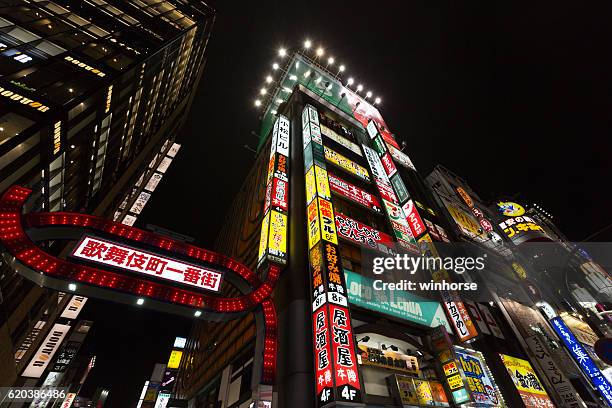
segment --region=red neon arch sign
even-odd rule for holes
[[[0,197],[0,243],[5,251],[13,257],[8,262],[24,275],[26,270],[37,272],[47,278],[62,281],[77,282],[94,287],[102,288],[137,296],[145,296],[151,299],[184,307],[206,310],[219,316],[237,317],[238,313],[252,311],[261,306],[265,330],[262,352],[263,356],[262,382],[270,384],[275,378],[277,341],[276,336],[277,321],[275,308],[269,297],[280,275],[280,267],[270,264],[263,282],[246,266],[226,256],[152,233],[87,214],[58,212],[21,214],[23,206],[32,191],[19,186],[12,186]],[[31,236],[38,236],[39,240],[50,239],[74,239],[82,230],[93,231],[161,250],[166,253],[178,255],[187,260],[217,267],[240,280],[244,286],[248,286],[250,292],[238,297],[228,298],[213,296],[138,277],[128,276],[121,273],[79,264],[49,254],[36,245]],[[58,233],[51,230],[60,227],[64,228]]]

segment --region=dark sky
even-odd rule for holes
[[[194,237],[203,247],[211,247],[227,208],[253,161],[253,153],[243,148],[245,144],[255,147],[258,111],[252,105],[280,46],[300,46],[307,37],[347,66],[347,73],[383,99],[380,111],[399,140],[406,140],[408,153],[423,176],[440,163],[461,176],[486,199],[519,193],[526,202],[536,202],[549,211],[571,240],[580,240],[612,222],[610,183],[612,116],[612,79],[610,5],[603,2],[509,2],[355,1],[254,1],[221,2],[208,52],[208,62],[187,124],[178,139],[183,147],[139,219],[138,227],[150,222]],[[92,302],[83,315],[95,318],[95,335],[88,346],[100,355],[92,382],[111,387],[110,407],[126,407],[135,400],[154,363],[166,358],[173,335],[187,335],[188,321],[122,306]],[[596,238],[611,241],[612,229]]]

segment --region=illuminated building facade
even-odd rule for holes
[[[176,390],[178,397],[190,400],[193,407],[242,407],[252,403],[278,407],[369,406],[466,406],[519,407],[529,398],[552,408],[548,386],[533,369],[529,356],[513,338],[515,334],[499,309],[480,298],[470,299],[451,289],[414,292],[406,290],[372,290],[375,278],[371,258],[390,254],[433,255],[458,255],[452,243],[461,239],[444,205],[422,177],[377,110],[377,98],[352,80],[340,79],[343,68],[318,55],[310,57],[305,50],[282,53],[282,64],[277,62],[256,105],[263,110],[260,142],[255,162],[227,216],[215,250],[241,261],[264,278],[270,264],[282,269],[273,297],[278,314],[278,350],[272,359],[253,347],[257,329],[252,316],[226,323],[196,323],[186,343]],[[427,283],[468,283],[477,280],[441,269],[419,270],[409,279]],[[277,368],[273,383],[260,381],[257,363]],[[530,384],[515,383],[515,370],[533,380]],[[405,277],[396,271],[390,282]]]
[[[33,189],[34,199],[29,203],[28,211],[82,211],[114,219],[132,225],[180,147],[174,140],[185,120],[201,75],[215,12],[203,2],[157,1],[132,1],[120,2],[97,0],[79,2],[59,0],[55,1],[8,1],[0,5],[0,193],[15,183]],[[0,276],[1,305],[0,309],[0,385],[13,385],[32,355],[71,297],[40,288],[3,266]],[[61,248],[50,248],[58,253]]]
[[[485,336],[475,342],[483,349],[491,347],[502,351],[509,341],[521,345],[523,358],[530,361],[533,368],[557,406],[582,406],[586,403],[603,406],[610,403],[609,380],[612,369],[595,352],[595,345],[599,339],[610,336],[610,320],[601,312],[609,309],[610,294],[605,292],[610,289],[608,274],[579,244],[570,243],[552,221],[552,216],[536,204],[528,206],[509,200],[499,200],[492,204],[485,201],[460,177],[442,166],[436,166],[426,179],[457,237],[473,250],[486,252],[488,267],[470,277],[479,282],[482,289],[474,301],[490,303],[500,325],[506,327],[511,337]],[[490,318],[485,314],[478,315],[479,310],[473,309],[475,318],[479,323]],[[577,358],[577,351],[583,357]]]

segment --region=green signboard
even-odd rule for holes
[[[446,328],[447,332],[451,333],[451,328],[446,318],[442,307],[439,302],[421,297],[406,291],[396,290],[376,290],[374,287],[374,279],[369,278],[344,269],[349,299],[350,303],[363,308],[430,327],[435,327],[442,325]]]

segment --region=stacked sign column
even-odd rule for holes
[[[374,180],[381,195],[388,216],[399,243],[404,248],[415,252],[414,241],[416,237],[421,245],[421,251],[434,256],[439,256],[416,207],[407,190],[399,172],[395,166],[392,157],[408,167],[415,170],[409,158],[400,151],[385,143],[375,122],[371,120],[367,126],[367,131],[372,141],[374,149],[363,146],[365,155],[371,168]],[[456,333],[461,342],[474,338],[478,334],[466,308],[455,291],[442,290],[441,293],[447,313],[451,320]],[[437,282],[445,280],[452,282],[445,269],[432,273],[433,280]]]
[[[282,266],[286,265],[287,261],[288,202],[288,191],[289,135],[290,123],[287,117],[279,115],[273,127],[270,155],[266,183],[266,193],[264,207],[264,216],[262,222],[260,242],[258,257],[258,266],[260,266],[267,260]]]
[[[322,141],[317,109],[307,104],[302,113],[302,130],[304,151],[309,259],[311,278],[313,338],[317,407],[333,405],[337,402],[361,403],[363,398],[356,359],[354,339],[349,310],[346,286],[339,249],[334,218],[334,214],[325,162],[325,151]]]

